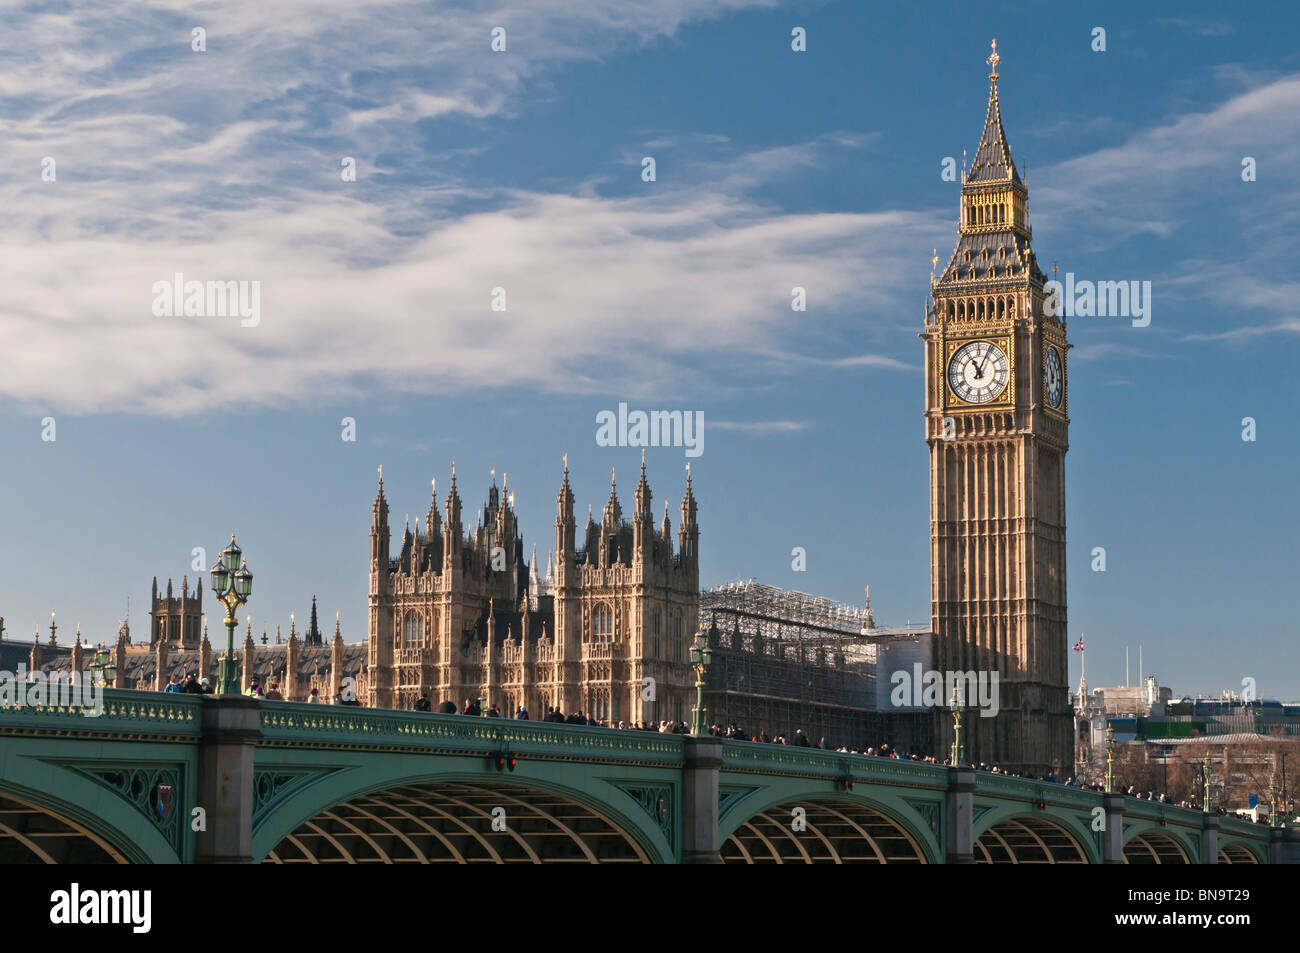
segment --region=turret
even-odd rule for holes
[[[570,486],[567,462],[567,455],[565,453],[562,485],[557,497],[556,542],[556,568],[561,571],[563,567],[572,565],[576,547],[575,542],[574,497]]]
[[[633,562],[643,562],[651,551],[651,538],[653,534],[652,495],[646,477],[645,456],[643,448],[639,481],[635,491],[635,505],[633,525]]]
[[[455,462],[451,463],[451,484],[445,503],[445,524],[443,528],[443,559],[444,571],[454,569],[463,544],[461,517],[462,505],[457,489]]]
[[[681,524],[679,530],[679,547],[683,563],[688,560],[695,561],[698,557],[698,527],[696,523],[696,501],[693,495],[689,462],[686,466],[687,472],[686,487],[681,506]]]
[[[372,574],[378,573],[380,579],[385,578],[389,565],[389,514],[388,505],[383,491],[382,466],[380,466],[377,495],[372,507],[371,550],[370,558]]]
[[[430,506],[427,514],[425,527],[427,539],[431,542],[440,537],[442,529],[442,520],[438,509],[436,491],[436,478],[432,478],[431,483],[432,488]]]

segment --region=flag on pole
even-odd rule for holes
[[[1073,647],[1073,650],[1077,652],[1084,652],[1084,640],[1082,635],[1077,642]]]

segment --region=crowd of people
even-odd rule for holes
[[[182,677],[174,674],[170,676],[169,680],[163,691],[169,693],[212,694],[213,690],[209,678],[205,677],[200,679],[197,672],[189,672]]]

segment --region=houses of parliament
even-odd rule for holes
[[[667,505],[656,523],[644,461],[626,515],[613,477],[600,517],[577,526],[566,456],[556,501],[554,543],[544,576],[534,550],[526,560],[510,493],[492,481],[485,506],[472,527],[465,526],[455,470],[440,502],[435,482],[426,517],[393,541],[381,471],[370,515],[366,637],[364,643],[322,640],[314,614],[303,642],[291,622],[289,643],[258,646],[246,631],[243,670],[282,678],[286,698],[300,701],[311,687],[331,698],[349,678],[362,704],[394,708],[483,697],[508,715],[522,705],[536,718],[552,707],[616,724],[688,719],[696,694],[687,652],[696,630],[707,625],[716,663],[705,695],[711,721],[747,720],[750,731],[792,732],[799,727],[857,747],[908,736],[911,746],[943,758],[953,737],[949,710],[913,711],[910,723],[876,718],[889,707],[873,683],[913,661],[940,672],[998,673],[999,714],[967,719],[966,757],[1023,773],[1043,774],[1073,763],[1067,669],[1064,463],[1069,441],[1066,322],[1047,308],[1047,279],[1032,247],[1027,192],[1002,125],[995,42],[982,136],[960,186],[957,240],[945,267],[931,278],[923,326],[925,439],[929,453],[931,619],[928,632],[878,630],[869,612],[767,587],[700,589],[697,507],[688,470],[674,528]],[[123,684],[159,689],[177,668],[216,673],[206,632],[200,632],[201,603],[182,581],[181,596],[154,594],[152,635],[132,679],[125,630],[117,638]],[[32,644],[31,667],[57,667],[52,623],[50,645]]]
[[[390,551],[389,511],[381,474],[370,529],[368,663],[358,689],[368,705],[411,709],[421,697],[452,700],[485,698],[509,714],[521,707],[538,714],[553,706],[566,713],[580,710],[599,720],[647,721],[688,718],[693,681],[686,654],[698,622],[699,577],[697,508],[688,471],[675,540],[666,504],[661,524],[656,525],[643,461],[630,520],[625,520],[612,470],[609,496],[598,523],[590,513],[579,537],[566,457],[556,504],[555,545],[545,578],[539,578],[536,555],[526,563],[510,495],[493,483],[476,525],[466,534],[454,470],[440,514],[435,485],[423,527],[405,528],[396,554]]]

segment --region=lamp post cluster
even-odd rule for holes
[[[218,563],[211,569],[212,585],[217,598],[226,608],[227,648],[219,661],[217,691],[221,695],[238,693],[239,667],[234,654],[234,634],[237,623],[235,612],[246,603],[251,594],[253,575],[249,570],[232,532],[230,543],[222,552]]]
[[[704,705],[703,694],[707,671],[712,662],[712,654],[705,631],[698,630],[689,651],[691,665],[696,675],[697,704],[692,710],[692,735],[704,735],[707,730],[707,711]]]
[[[97,683],[110,688],[114,686],[116,671],[111,654],[101,642],[89,667],[92,683]]]

